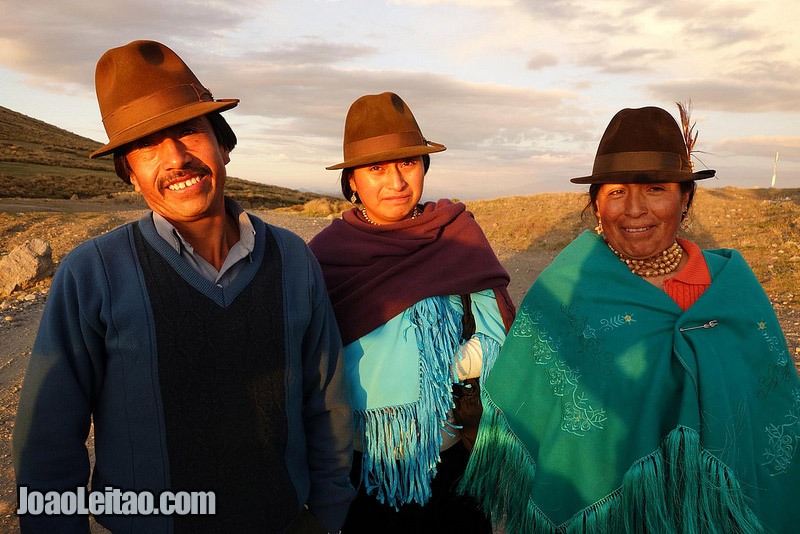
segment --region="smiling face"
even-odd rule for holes
[[[210,216],[224,213],[224,186],[226,175],[225,166],[229,161],[229,151],[219,144],[207,116],[201,116],[151,134],[132,143],[126,155],[131,171],[130,179],[136,190],[141,192],[149,207],[169,220],[176,222],[191,222]]]
[[[604,184],[600,187],[596,200],[597,215],[601,220],[606,239],[613,248],[630,258],[639,259],[649,258],[663,251],[675,241],[682,213],[688,204],[690,193],[681,191],[679,183],[656,183],[642,184],[633,184]]]
[[[421,198],[425,173],[422,156],[376,163],[354,168],[349,180],[351,189],[357,193],[370,219],[379,224],[390,224],[410,218],[413,210]]]

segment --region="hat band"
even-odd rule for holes
[[[414,146],[425,146],[426,143],[420,132],[414,131],[387,134],[346,143],[343,148],[345,161],[360,157],[385,152],[396,149]]]
[[[211,93],[202,86],[197,87],[193,84],[184,84],[163,89],[134,100],[118,108],[102,119],[109,138],[116,137],[127,130],[144,122],[194,103],[209,101],[214,101]]]
[[[670,152],[645,151],[623,152],[599,155],[595,158],[592,175],[615,172],[650,171],[666,171],[691,172],[691,167],[684,164],[684,159],[678,154]]]

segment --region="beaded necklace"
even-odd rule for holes
[[[646,259],[641,260],[630,258],[619,252],[612,247],[610,243],[607,243],[610,249],[628,266],[632,273],[644,277],[653,277],[668,274],[676,270],[682,258],[683,250],[676,241],[669,247],[660,253]]]
[[[381,224],[377,223],[370,219],[366,212],[366,208],[362,205],[361,212],[365,220],[373,225],[379,225]],[[412,211],[411,219],[415,219],[419,212],[418,206],[415,206]]]

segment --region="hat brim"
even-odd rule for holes
[[[624,171],[595,174],[588,176],[573,178],[569,181],[578,184],[597,184],[618,183],[622,184],[637,183],[678,183],[711,178],[715,176],[715,170],[710,169],[694,172],[658,171],[643,170],[641,171]]]
[[[139,123],[119,132],[104,146],[90,154],[89,158],[96,158],[110,153],[119,147],[161,130],[209,113],[226,111],[238,105],[240,99],[220,99],[212,101],[195,102]]]
[[[417,156],[439,152],[446,150],[446,147],[437,144],[432,146],[422,145],[410,146],[358,157],[346,161],[332,166],[326,167],[327,170],[334,170],[361,166],[369,164]]]

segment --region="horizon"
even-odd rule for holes
[[[323,168],[341,161],[341,135],[348,107],[359,95],[396,91],[410,107],[427,139],[445,144],[449,150],[433,155],[424,198],[445,197],[472,200],[551,192],[582,192],[584,187],[569,183],[569,178],[589,174],[599,139],[612,116],[621,108],[659,105],[678,118],[676,102],[692,101],[698,137],[695,168],[716,168],[718,179],[701,181],[704,187],[770,188],[776,152],[780,152],[775,188],[800,188],[800,43],[793,28],[800,6],[790,2],[723,1],[654,3],[644,0],[583,3],[502,0],[270,1],[249,5],[228,5],[212,1],[176,1],[164,6],[154,0],[113,2],[114,10],[99,10],[85,0],[60,3],[33,2],[12,10],[9,0],[2,0],[8,29],[0,39],[0,105],[102,143],[106,141],[92,85],[96,60],[108,49],[138,39],[155,39],[174,49],[217,98],[241,98],[239,106],[224,113],[240,140],[227,171],[233,177],[302,190],[338,194],[338,173]]]

